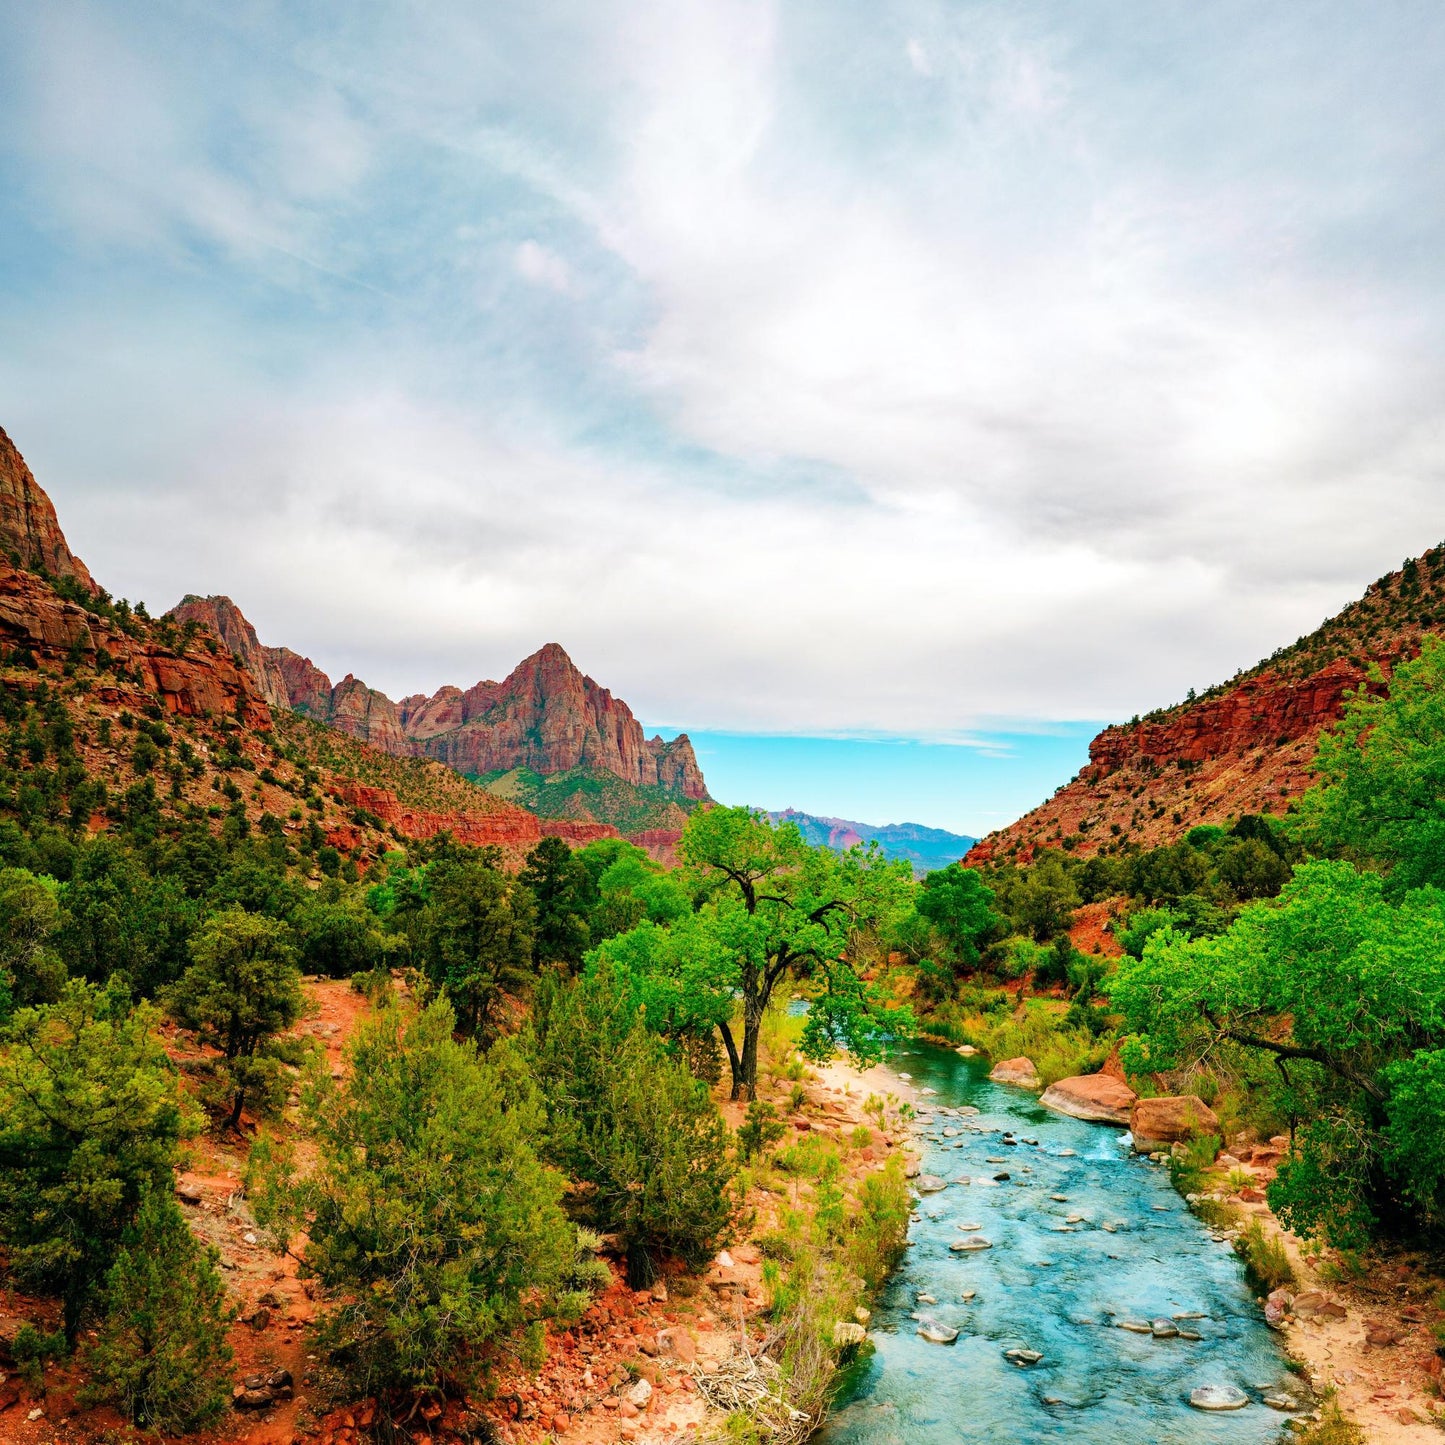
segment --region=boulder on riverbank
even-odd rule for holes
[[[1041,1088],[1041,1082],[1034,1062],[1023,1056],[999,1062],[989,1073],[990,1080],[1031,1089]]]
[[[1218,1118],[1198,1096],[1186,1095],[1136,1100],[1131,1109],[1129,1125],[1135,1151],[1149,1153],[1198,1138],[1220,1135],[1221,1127]]]
[[[1062,1079],[1053,1084],[1043,1093],[1040,1102],[1043,1106],[1073,1118],[1128,1127],[1131,1121],[1131,1112],[1137,1096],[1124,1082],[1108,1074],[1101,1073]]]

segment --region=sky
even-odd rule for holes
[[[1201,690],[1312,628],[1382,573],[1445,536],[1445,88],[1445,9],[1437,1],[1054,0],[631,0],[90,3],[0,6],[0,419],[56,502],[71,543],[110,590],[163,608],[190,591],[233,596],[262,635],[397,696],[497,676],[552,640],[654,726],[700,735],[714,792],[728,800],[980,832],[1029,808],[1077,769],[1093,728]]]

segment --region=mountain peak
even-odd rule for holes
[[[92,595],[98,590],[85,564],[72,553],[60,528],[56,512],[50,499],[37,482],[20,453],[4,430],[0,428],[0,551],[9,553],[19,566],[32,571],[42,571],[54,578],[74,581]]]

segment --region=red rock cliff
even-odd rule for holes
[[[979,841],[967,856],[974,864],[1004,857],[1028,858],[1037,847],[1065,845],[1079,854],[1116,851],[1130,842],[1149,847],[1171,842],[1198,824],[1228,824],[1244,813],[1283,812],[1312,782],[1310,767],[1321,732],[1341,715],[1346,695],[1366,682],[1375,665],[1387,676],[1398,659],[1416,654],[1422,635],[1445,631],[1445,548],[1437,548],[1372,584],[1363,596],[1312,633],[1203,696],[1130,723],[1108,727],[1091,742],[1089,763],[1050,799],[1013,824]]]
[[[0,428],[0,554],[26,570],[42,570],[53,577],[73,580],[93,594],[96,586],[83,562],[71,552],[59,525],[55,510],[47,494],[39,487],[25,461],[6,433]]]

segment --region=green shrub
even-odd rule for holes
[[[417,1015],[388,1007],[363,1026],[348,1049],[348,1079],[338,1087],[318,1066],[303,1093],[303,1114],[317,1156],[314,1168],[301,1175],[289,1150],[258,1140],[248,1181],[258,1218],[282,1245],[305,1227],[305,1264],[339,1300],[323,1316],[317,1332],[359,1391],[428,1390],[475,1381],[482,1371],[484,1346],[508,1342],[541,1322],[578,1268],[577,1236],[560,1209],[564,1181],[539,1161],[533,1146],[543,1135],[543,1113],[514,1054],[483,1060],[472,1043],[454,1038],[455,1015],[440,999]]]
[[[745,1122],[737,1129],[737,1138],[740,1152],[744,1161],[764,1152],[786,1134],[786,1127],[777,1117],[777,1111],[773,1105],[755,1098],[749,1105]]]
[[[173,1198],[154,1190],[144,1198],[103,1287],[106,1314],[95,1340],[85,1351],[92,1378],[86,1393],[92,1398],[112,1401],[134,1424],[167,1434],[195,1431],[214,1421],[230,1400],[225,1370],[232,1356],[224,1335],[235,1310],[226,1306],[224,1286],[215,1268],[218,1254],[198,1244]]]
[[[131,1008],[126,988],[104,989],[72,981],[57,1004],[18,1011],[0,1042],[0,1240],[9,1252],[9,1265],[23,1283],[62,1295],[67,1339],[73,1343],[146,1190],[170,1188],[178,1141],[198,1125],[178,1088],[176,1074],[153,1032],[158,1015],[148,1007]]]
[[[577,1205],[597,1228],[620,1235],[627,1252],[630,1279],[636,1287],[651,1280],[659,1256],[674,1256],[697,1268],[710,1258],[730,1230],[736,1209],[735,1169],[730,1156],[729,1131],[707,1089],[629,1007],[604,967],[573,982],[549,975],[539,986],[533,1020],[521,1044],[544,1094],[551,1127],[546,1146],[553,1161],[578,1183]]]
[[[1294,1282],[1294,1273],[1283,1245],[1278,1238],[1266,1238],[1260,1220],[1252,1221],[1233,1246],[1244,1261],[1247,1275],[1255,1286],[1266,1293]]]

